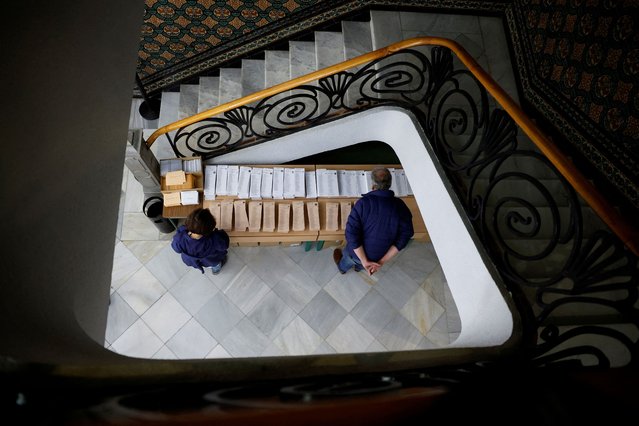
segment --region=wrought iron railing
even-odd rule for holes
[[[516,301],[525,320],[526,359],[537,365],[564,363],[607,367],[612,365],[637,363],[638,356],[639,312],[637,308],[639,281],[637,232],[549,141],[519,107],[475,62],[460,46],[448,39],[420,38],[408,40],[282,84],[161,128],[148,139],[148,146],[164,133],[178,156],[199,155],[207,158],[285,135],[311,126],[377,106],[392,105],[410,109],[419,120],[467,215]],[[591,214],[588,204],[614,233]],[[596,221],[597,231],[583,224]]]

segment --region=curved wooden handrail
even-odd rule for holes
[[[164,126],[154,132],[145,143],[150,147],[159,136],[205,119],[292,89],[296,87],[358,66],[403,50],[418,46],[437,45],[449,48],[505,110],[524,132],[598,215],[635,255],[639,256],[639,230],[623,217],[580,172],[530,119],[521,108],[469,54],[456,42],[448,39],[436,37],[419,37],[405,40],[374,51],[271,87]]]

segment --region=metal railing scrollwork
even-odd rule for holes
[[[611,351],[628,353],[624,364],[636,363],[639,353],[635,333],[639,333],[639,312],[637,308],[639,279],[637,230],[616,211],[551,143],[519,107],[475,62],[458,44],[446,39],[425,37],[407,40],[276,86],[159,129],[147,142],[149,146],[162,134],[166,134],[177,156],[198,155],[209,158],[376,106],[391,105],[409,109],[416,115],[477,233],[507,285],[525,296],[532,317],[526,326],[527,342],[536,342],[528,350],[529,359],[536,365],[579,362],[583,365],[611,366],[618,362],[610,355]],[[598,222],[597,215],[614,233]],[[593,224],[602,228],[593,232]]]

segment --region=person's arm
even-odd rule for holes
[[[368,259],[363,248],[363,246],[359,246],[353,250],[356,255],[359,259],[362,265],[370,275],[377,271],[381,266],[381,264],[377,262],[373,262]]]
[[[399,251],[395,245],[391,245],[391,246],[385,254],[378,262],[382,266],[400,252]]]

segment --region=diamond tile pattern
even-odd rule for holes
[[[340,275],[332,260],[332,246],[318,251],[314,248],[306,252],[303,245],[285,245],[265,247],[231,247],[227,264],[217,276],[186,267],[170,246],[171,234],[140,232],[128,228],[140,225],[139,218],[129,221],[122,205],[122,236],[136,236],[137,240],[118,238],[114,255],[111,296],[106,334],[105,348],[127,356],[160,359],[198,359],[373,352],[437,348],[447,345],[457,337],[461,329],[459,315],[431,243],[413,241],[374,277],[352,271]],[[127,190],[134,186],[127,179]],[[125,168],[125,178],[131,177]]]

